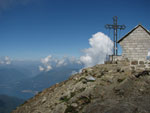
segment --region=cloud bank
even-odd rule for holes
[[[113,44],[113,43],[108,36],[101,32],[99,32],[93,35],[92,36],[89,40],[89,42],[90,48],[88,48],[83,50],[83,56],[79,57],[81,58],[69,57],[65,56],[62,58],[56,58],[51,55],[50,55],[46,57],[41,59],[42,66],[39,66],[39,70],[42,71],[49,71],[53,69],[54,68],[66,66],[71,65],[77,64],[80,65],[84,65],[85,69],[87,67],[95,66],[93,65],[99,64],[103,64],[106,59],[106,55],[107,56],[112,54]]]
[[[53,69],[53,68],[57,68],[72,65],[70,66],[77,65],[81,65],[81,64],[80,60],[74,57],[69,57],[65,56],[61,58],[57,58],[51,55],[49,55],[46,57],[41,59],[41,61],[42,65],[39,66],[39,70],[42,71],[49,71]]]
[[[53,59],[51,55],[50,55],[46,57],[41,59],[41,64],[42,62],[43,66],[39,66],[39,70],[42,71],[50,71],[52,68],[52,63],[54,59]]]
[[[7,55],[5,58],[5,64],[11,64],[11,60]]]
[[[5,58],[0,59],[0,64],[6,64],[7,65],[11,64],[11,59],[7,56],[3,57]]]
[[[89,43],[91,47],[84,50],[83,51],[84,55],[80,57],[80,61],[84,64],[85,67],[89,67],[93,66],[97,64],[103,64],[106,59],[107,54],[108,55],[111,55],[112,53],[113,43],[108,36],[101,32],[99,32],[95,34],[92,36],[93,37],[89,39]]]

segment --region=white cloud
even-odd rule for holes
[[[81,65],[81,63],[79,59],[74,57],[65,56],[61,58],[57,58],[51,55],[49,55],[46,57],[41,59],[42,66],[39,66],[39,70],[42,71],[49,71],[53,69],[54,68],[56,68],[66,66],[70,66]]]
[[[44,67],[40,66],[39,65],[39,70],[42,71],[44,71]]]
[[[71,73],[71,75],[77,74],[78,72],[73,70]]]
[[[52,56],[50,55],[46,57],[41,59],[41,62],[44,64],[48,64],[51,60]]]
[[[4,61],[0,60],[0,64],[4,64]]]
[[[76,58],[73,56],[71,57],[68,58],[68,59],[70,63],[75,64],[81,64],[81,63],[80,59]]]
[[[84,55],[80,57],[80,61],[86,66],[84,67],[89,67],[93,66],[97,64],[101,64],[104,63],[105,59],[106,59],[106,55],[111,55],[112,53],[113,43],[108,36],[101,32],[99,32],[95,34],[92,36],[93,37],[89,39],[89,43],[91,47],[87,49],[83,50],[83,51],[85,55]]]
[[[102,64],[106,60],[106,56],[112,54],[113,43],[108,36],[101,32],[99,32],[95,34],[89,39],[90,48],[88,48],[84,50],[83,51],[84,55],[79,58],[73,57],[64,56],[63,58],[57,58],[51,55],[49,55],[46,57],[41,59],[41,64],[42,62],[43,66],[39,66],[39,70],[42,71],[49,71],[53,69],[54,68],[65,66],[73,66],[73,65],[75,66],[84,64],[85,67],[89,67],[93,66],[97,64]]]
[[[52,68],[52,66],[48,65],[46,71],[50,71]]]
[[[65,66],[68,64],[67,59],[68,58],[64,57],[61,59],[57,60],[57,62],[56,67]]]
[[[47,64],[46,71],[50,71],[52,68],[52,66],[48,65]]]
[[[47,57],[41,59],[41,64],[42,62],[43,66],[39,66],[39,70],[42,71],[46,70],[44,71],[50,71],[52,68],[52,62],[55,61],[52,57],[52,55],[48,55]]]
[[[7,65],[11,64],[12,60],[11,62],[11,59],[7,56],[4,57],[0,59],[0,64]]]
[[[76,64],[81,65],[80,59],[76,58],[72,56],[73,57],[68,57],[66,56],[61,59],[57,59],[56,67],[58,67],[63,66]]]
[[[11,64],[11,60],[7,55],[5,58],[5,64]]]
[[[47,65],[43,66],[39,66],[39,70],[42,71],[48,71],[52,70],[52,66],[50,65]]]

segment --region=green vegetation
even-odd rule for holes
[[[69,105],[69,107],[68,105],[65,111],[65,113],[78,113],[78,111],[76,111],[76,109],[72,106]]]
[[[125,79],[126,78],[121,78],[123,79],[119,78],[117,81],[120,83],[124,81]]]
[[[84,96],[83,96],[79,98],[79,102],[80,100],[82,102],[82,106],[83,105],[90,103],[91,101],[88,97]]]
[[[75,96],[76,93],[75,92],[71,92],[71,99],[74,95]]]
[[[60,98],[60,101],[65,102],[67,102],[71,99],[67,96],[64,96]]]
[[[80,92],[83,92],[86,88],[82,88],[78,91]]]
[[[70,94],[70,98],[69,96],[64,96],[60,98],[60,101],[64,102],[68,102],[72,97],[76,95],[76,93],[83,92],[85,89],[86,88],[83,88],[79,89],[79,90],[75,92],[71,92]]]

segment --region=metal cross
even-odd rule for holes
[[[117,16],[114,16],[113,19],[113,24],[112,25],[110,24],[106,24],[105,27],[107,29],[113,29],[114,31],[114,38],[113,42],[114,40],[113,54],[115,56],[119,55],[118,54],[118,49],[117,36],[117,31],[118,29],[123,30],[127,27],[124,25],[117,25],[117,18],[118,20]]]

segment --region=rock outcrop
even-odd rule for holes
[[[150,113],[150,70],[140,69],[142,70],[132,70],[129,65],[130,63],[127,61],[120,61],[116,62],[107,62],[104,64],[94,66],[94,67],[83,69],[82,72],[71,76],[68,80],[55,85],[47,89],[46,89],[27,101],[22,105],[17,108],[11,113]]]

